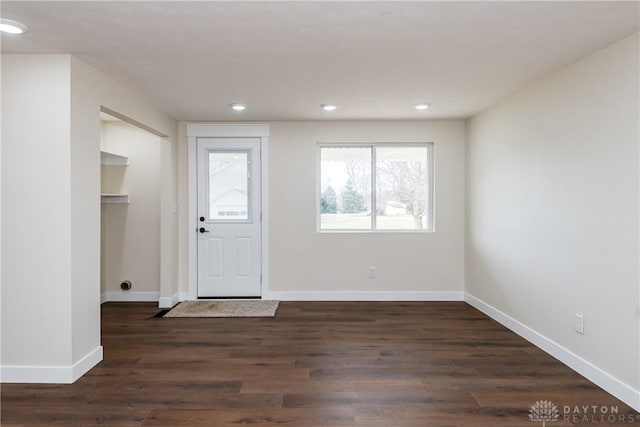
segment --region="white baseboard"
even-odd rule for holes
[[[640,390],[636,390],[628,385],[559,344],[527,326],[487,303],[467,293],[463,299],[469,304],[533,344],[560,361],[578,373],[599,386],[640,413]]]
[[[121,291],[119,292],[107,292],[101,294],[101,303],[110,302],[158,302],[160,298],[160,292],[147,292],[139,291],[141,292],[131,291]]]
[[[177,293],[170,297],[160,297],[158,301],[159,303],[159,308],[171,308],[176,305],[179,301],[179,294]]]
[[[464,301],[464,292],[430,291],[399,291],[395,292],[391,291],[330,291],[326,292],[322,291],[295,291],[289,292],[271,291],[261,297],[264,299],[287,301]]]
[[[70,366],[21,366],[9,365],[0,367],[0,381],[4,383],[49,383],[68,384],[73,383],[101,361],[103,360],[103,347],[99,346],[77,362]]]
[[[186,301],[190,300],[189,293],[187,292],[180,291],[179,294],[179,301]]]

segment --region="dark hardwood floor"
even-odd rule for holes
[[[640,420],[612,423],[581,419],[573,424],[563,419],[563,406],[618,406],[619,413],[636,417],[636,412],[535,347],[463,302],[282,302],[275,318],[198,319],[150,318],[159,310],[151,303],[109,303],[102,306],[102,340],[105,360],[73,385],[3,384],[1,392],[1,420],[3,426],[46,425],[168,426],[173,425],[230,426],[246,425],[307,427],[314,426],[421,426],[541,426],[543,422],[531,422],[528,418],[530,406],[540,400],[550,400],[561,410],[559,421],[546,423],[550,427],[573,425],[640,425]]]

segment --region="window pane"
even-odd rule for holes
[[[237,220],[248,220],[248,152],[209,152],[209,180],[208,184],[209,196],[209,208],[208,213],[209,219],[230,221]]]
[[[320,229],[344,230],[365,229],[371,229],[371,147],[321,147],[321,177],[320,188],[321,192],[320,209]]]
[[[426,229],[429,223],[428,184],[429,175],[428,166],[428,152],[427,147],[408,147],[376,147],[376,229],[399,230],[397,229],[415,230]]]

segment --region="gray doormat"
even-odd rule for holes
[[[274,317],[280,301],[266,300],[226,300],[222,301],[218,300],[214,301],[186,301],[179,304],[163,316],[166,317],[268,317]]]

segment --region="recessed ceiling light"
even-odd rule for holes
[[[321,104],[321,107],[326,111],[332,111],[336,109],[337,107],[336,105],[332,104]]]
[[[10,34],[19,35],[28,32],[28,27],[20,22],[8,19],[0,18],[0,32],[8,33]]]
[[[243,104],[233,103],[229,105],[233,110],[238,111],[242,111],[246,109],[247,107],[247,106]]]
[[[415,109],[420,110],[425,110],[429,108],[430,107],[429,104],[422,103],[420,104],[415,105]]]

